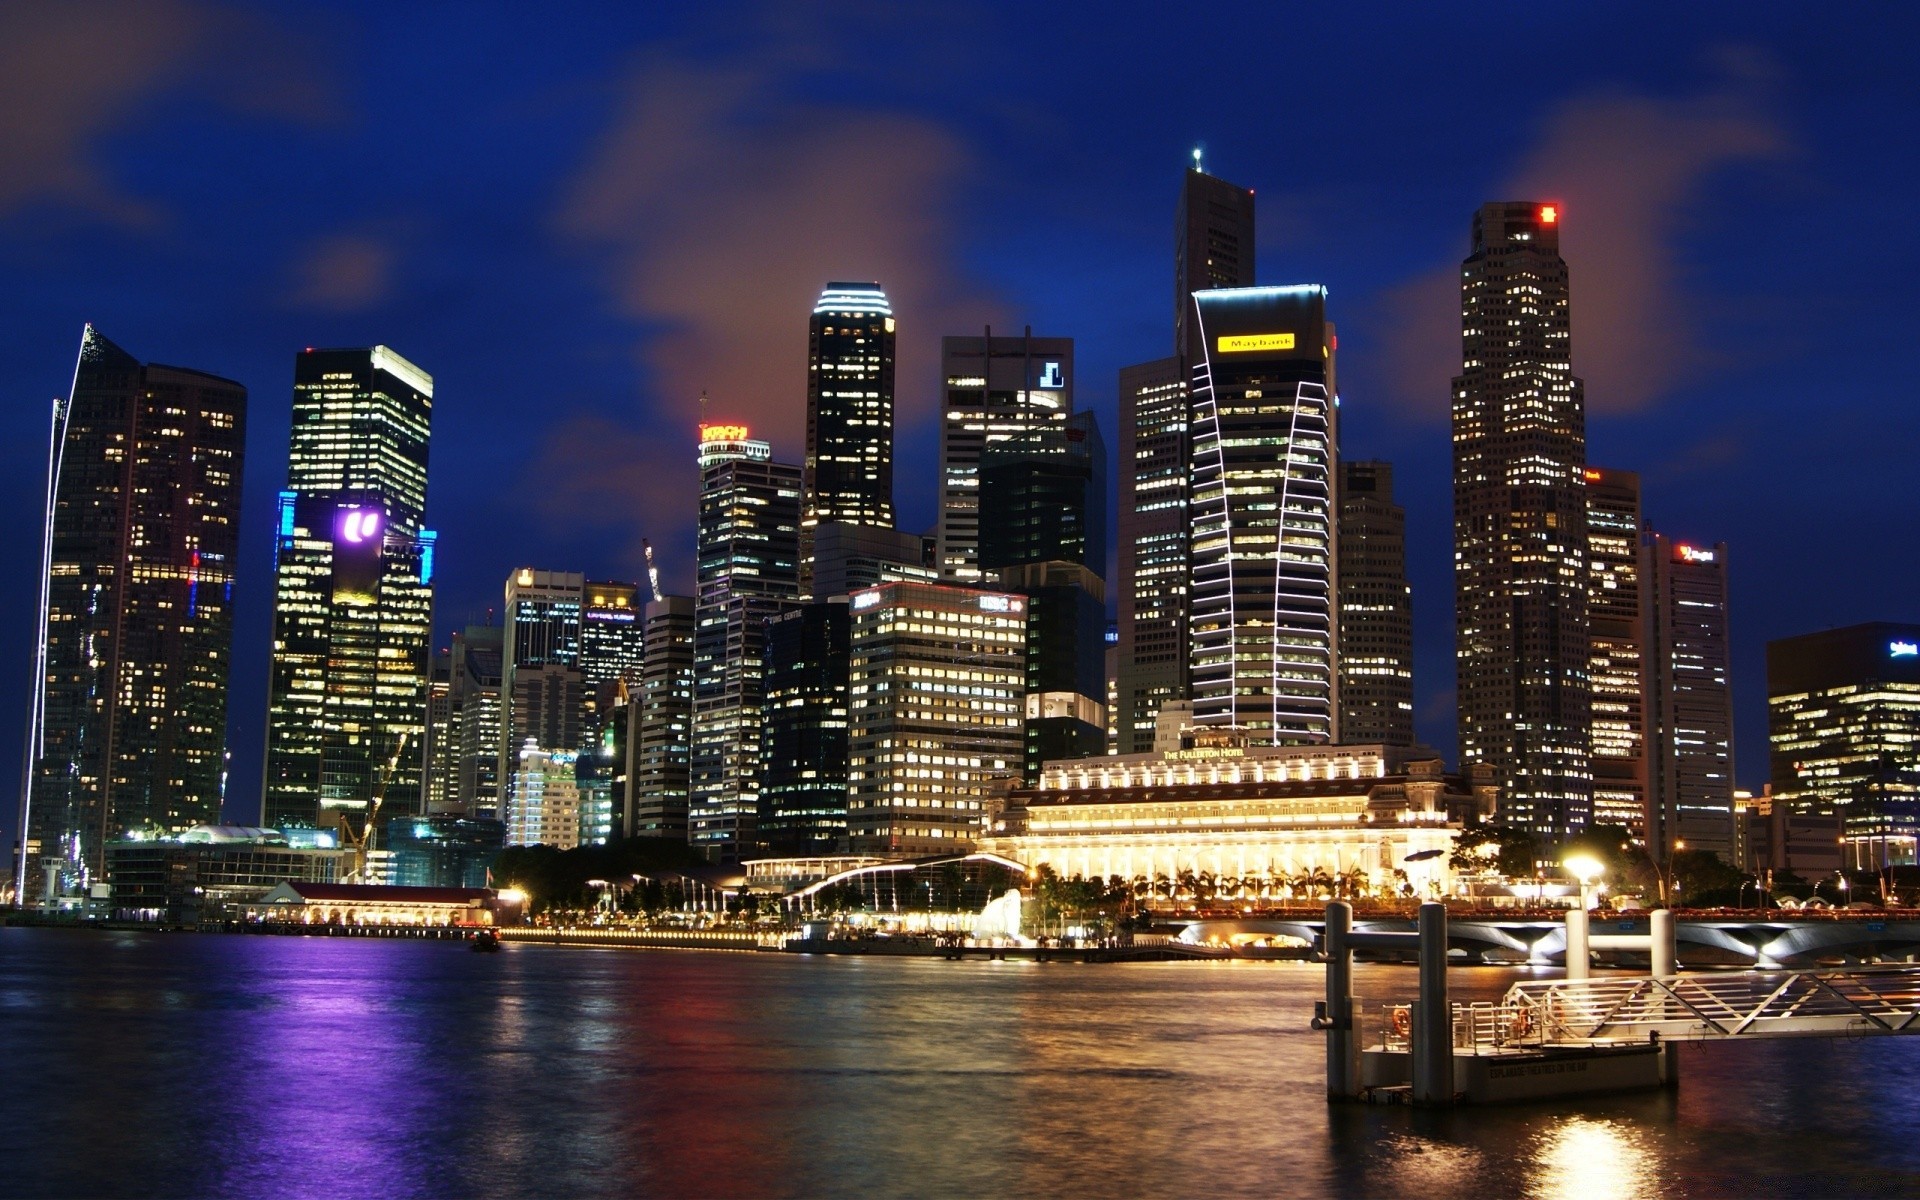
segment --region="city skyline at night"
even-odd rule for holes
[[[1781,281],[1810,278],[1819,237],[1793,223],[1807,187],[1850,187],[1868,204],[1881,187],[1837,122],[1881,84],[1869,69],[1850,92],[1809,98],[1792,82],[1833,46],[1781,17],[1756,16],[1746,32],[1683,25],[1669,49],[1577,59],[1570,71],[1517,77],[1528,110],[1499,116],[1449,92],[1437,108],[1503,133],[1504,150],[1459,151],[1426,185],[1383,192],[1400,175],[1363,155],[1397,107],[1389,96],[1342,99],[1327,178],[1352,195],[1300,187],[1275,152],[1273,121],[1205,111],[1226,93],[1200,91],[1126,136],[1086,126],[1084,154],[1104,164],[1073,179],[1025,170],[1022,195],[1072,198],[1062,211],[967,192],[931,209],[920,201],[952,156],[928,131],[1011,165],[1030,161],[976,111],[884,77],[861,99],[828,96],[790,111],[834,163],[867,119],[887,119],[905,153],[858,176],[860,213],[927,212],[912,229],[872,216],[864,239],[785,237],[782,253],[732,259],[713,241],[698,266],[624,230],[622,213],[653,212],[672,229],[698,233],[703,218],[624,168],[646,113],[676,130],[717,131],[706,152],[685,159],[689,195],[729,186],[756,214],[807,192],[805,168],[764,154],[765,180],[712,165],[720,154],[745,166],[772,144],[674,107],[670,83],[733,65],[754,81],[731,101],[733,115],[817,94],[818,79],[769,55],[792,31],[770,22],[728,47],[672,30],[632,30],[631,44],[658,47],[652,73],[603,55],[594,66],[607,85],[563,161],[545,161],[546,191],[500,193],[523,233],[490,250],[460,240],[463,217],[424,189],[404,199],[355,198],[334,218],[279,197],[283,223],[240,227],[266,263],[200,303],[217,330],[146,298],[145,264],[170,256],[229,264],[217,234],[181,217],[172,243],[157,242],[115,197],[182,214],[191,181],[142,182],[111,129],[192,131],[209,113],[169,110],[80,128],[72,152],[100,165],[94,183],[26,172],[9,202],[23,228],[78,256],[83,229],[106,231],[140,267],[106,290],[13,258],[40,298],[0,363],[29,395],[63,390],[56,346],[90,316],[156,356],[240,379],[254,395],[253,460],[272,464],[286,444],[285,355],[301,346],[399,344],[436,373],[434,509],[443,513],[433,644],[487,617],[506,571],[524,561],[560,563],[596,578],[640,578],[639,538],[656,544],[672,591],[691,591],[693,538],[686,451],[703,387],[716,409],[746,417],[787,462],[803,454],[806,310],[833,279],[878,280],[899,323],[896,521],[904,531],[932,531],[937,514],[925,480],[934,467],[938,340],[992,324],[997,335],[1026,326],[1075,340],[1078,406],[1112,424],[1119,367],[1164,346],[1168,214],[1198,140],[1204,169],[1259,191],[1260,283],[1326,279],[1342,331],[1343,455],[1393,461],[1414,596],[1416,724],[1420,740],[1453,752],[1443,422],[1436,420],[1449,366],[1432,348],[1451,302],[1432,282],[1459,260],[1462,215],[1490,199],[1548,196],[1566,213],[1577,371],[1589,380],[1591,458],[1640,471],[1661,529],[1736,547],[1731,596],[1740,783],[1764,782],[1761,646],[1769,639],[1856,620],[1901,618],[1906,566],[1871,549],[1888,540],[1876,517],[1814,529],[1815,509],[1743,502],[1769,439],[1784,436],[1801,325],[1768,307]],[[267,545],[276,467],[249,473],[236,592],[229,810],[244,817],[258,788],[271,593]],[[223,98],[264,162],[277,135],[327,155],[381,140],[356,116],[327,115],[356,85],[336,61],[295,96]],[[564,328],[517,308],[458,330],[431,296],[484,261],[504,280],[545,281]],[[1866,266],[1822,321],[1853,313],[1848,356],[1819,377],[1863,397],[1900,354],[1859,302],[1881,284]],[[1821,430],[1869,465],[1900,443],[1903,415],[1854,404]],[[1764,586],[1787,544],[1818,544],[1833,586],[1817,597]],[[1547,43],[1612,45],[1622,31],[1601,18],[1538,19]],[[901,26],[863,35],[833,25],[814,37],[840,54],[866,36],[903,46]],[[31,597],[1,594],[22,657]],[[1633,162],[1639,190],[1603,182],[1594,164]],[[1410,30],[1367,47],[1392,62],[1411,54]],[[587,385],[561,385],[552,352],[565,345]],[[1680,145],[1669,160],[1634,159],[1638,140]],[[1687,324],[1669,320],[1674,290],[1698,298]],[[514,459],[538,465],[539,490],[515,483]],[[423,141],[433,154],[460,154],[458,138]],[[1349,36],[1327,29],[1329,51],[1356,52]],[[1101,43],[1124,59],[1138,31]],[[64,228],[47,215],[60,204],[79,214]],[[32,460],[8,473],[18,483],[40,473]],[[1029,101],[1072,112],[1046,91]],[[418,96],[393,110],[427,115]]]

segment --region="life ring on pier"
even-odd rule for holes
[[[1506,1035],[1508,1041],[1516,1041],[1523,1040],[1532,1030],[1532,1019],[1530,1011],[1525,1007],[1515,1009],[1507,1024]]]
[[[1410,1037],[1412,1026],[1411,1014],[1409,1008],[1403,1006],[1394,1008],[1391,1013],[1391,1025],[1396,1035],[1402,1038]]]

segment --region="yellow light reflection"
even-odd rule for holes
[[[1635,1198],[1656,1194],[1659,1190],[1655,1158],[1643,1145],[1644,1134],[1614,1122],[1572,1117],[1541,1133],[1534,1156],[1538,1170],[1528,1189],[1528,1195],[1543,1200],[1605,1200],[1612,1197]]]

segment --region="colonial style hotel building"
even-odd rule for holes
[[[1334,877],[1357,870],[1373,890],[1396,890],[1405,883],[1445,882],[1453,835],[1465,822],[1492,817],[1497,793],[1489,767],[1468,775],[1450,774],[1431,752],[1384,745],[1288,746],[1251,745],[1241,733],[1194,730],[1177,751],[1047,763],[1036,788],[1015,789],[983,848],[1037,868],[1046,864],[1065,877],[1175,878],[1185,872],[1259,881],[1258,887],[1279,886],[1319,869]]]

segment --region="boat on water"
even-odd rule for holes
[[[481,929],[474,934],[470,942],[470,948],[476,952],[497,952],[501,945],[501,939],[496,931],[489,929]]]

